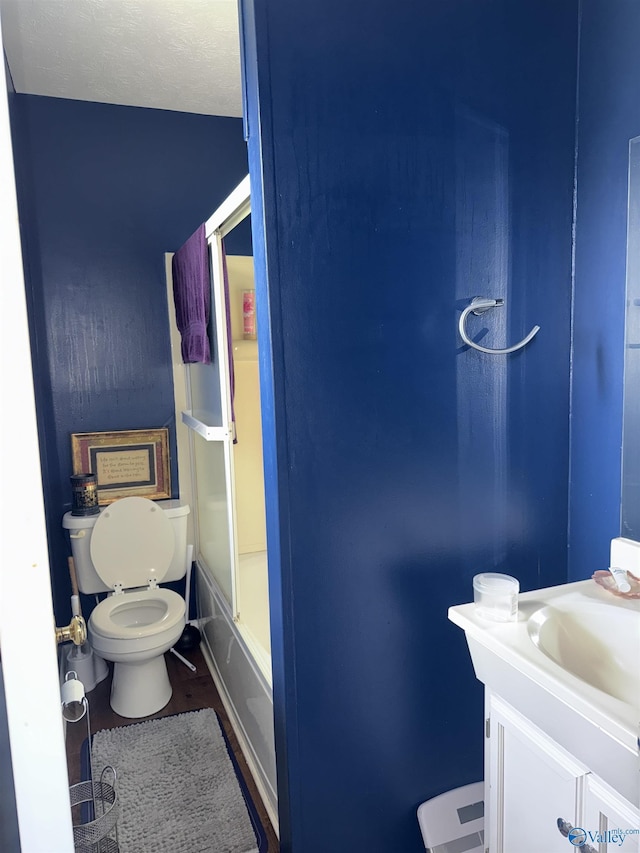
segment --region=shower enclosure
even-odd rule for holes
[[[211,216],[205,226],[210,259],[212,364],[181,364],[180,346],[173,305],[170,260],[166,260],[172,340],[180,494],[192,507],[197,612],[205,657],[272,821],[277,829],[277,809],[270,643],[265,509],[258,365],[258,339],[246,339],[243,318],[243,294],[253,292],[253,258],[246,252],[250,207],[248,176]],[[242,253],[234,254],[235,245],[243,246]]]

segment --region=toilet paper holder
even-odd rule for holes
[[[88,701],[85,694],[85,689],[83,683],[79,680],[75,671],[71,670],[66,675],[61,690],[62,717],[68,722],[78,722],[87,714],[87,724],[89,728],[88,717]]]

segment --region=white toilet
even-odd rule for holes
[[[86,594],[109,592],[108,596],[95,607],[88,622],[89,642],[97,655],[114,663],[110,703],[114,711],[123,717],[136,718],[148,716],[163,708],[171,698],[172,690],[168,677],[164,655],[181,636],[185,623],[185,601],[178,593],[158,587],[159,582],[179,580],[186,574],[188,506],[174,500],[157,502],[139,497],[127,497],[114,502],[92,516],[74,516],[68,511],[63,518],[63,527],[69,531],[79,590]]]

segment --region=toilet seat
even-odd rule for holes
[[[96,656],[113,663],[110,702],[112,709],[122,717],[133,719],[151,716],[166,706],[173,694],[164,655],[180,640],[185,624],[185,601],[178,593],[158,587],[161,581],[176,581],[184,577],[187,557],[187,515],[190,508],[175,501],[157,503],[136,496],[115,500],[92,517],[72,518],[70,513],[65,514],[63,525],[69,530],[80,590],[87,594],[107,592],[107,597],[94,608],[87,625],[88,641]]]
[[[90,617],[91,628],[96,633],[105,638],[121,640],[152,637],[162,631],[169,630],[184,621],[185,613],[185,600],[172,590],[158,588],[132,591],[122,594],[111,595],[97,605]]]
[[[97,574],[107,587],[127,589],[146,586],[151,582],[160,583],[165,576],[172,561],[175,547],[175,538],[171,521],[163,511],[149,499],[138,497],[128,497],[114,502],[103,510],[93,528],[90,545],[90,555]]]

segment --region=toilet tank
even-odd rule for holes
[[[63,517],[62,526],[69,531],[70,542],[77,578],[79,590],[86,594],[92,594],[111,591],[99,577],[93,565],[90,552],[91,534],[99,514],[91,516],[74,516],[68,511]],[[178,580],[186,575],[187,533],[187,518],[191,508],[177,500],[162,500],[153,502],[164,511],[171,521],[174,533],[174,550],[172,560],[162,583]],[[103,507],[100,512],[107,508]]]

